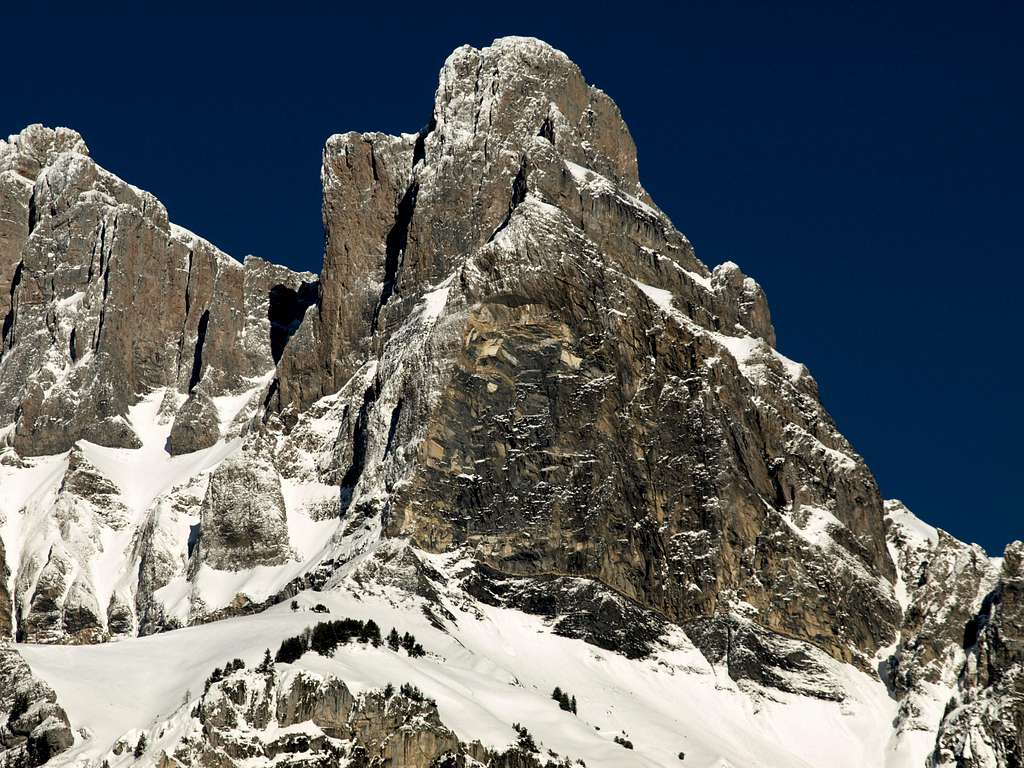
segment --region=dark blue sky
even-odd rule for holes
[[[349,130],[416,131],[429,119],[438,68],[452,48],[508,34],[537,35],[566,52],[619,104],[638,144],[642,182],[710,265],[733,259],[766,287],[783,353],[808,364],[837,423],[875,471],[885,496],[903,498],[920,516],[997,554],[1009,539],[1024,537],[1020,460],[1022,424],[1021,263],[1024,216],[1024,3],[696,3],[668,6],[545,3],[457,5],[372,3],[317,14],[290,3],[288,15],[254,15],[250,9],[194,16],[62,15],[52,7],[35,18],[6,15],[0,133],[14,132],[33,121],[79,129],[99,163],[162,199],[173,218],[240,258],[249,252],[316,272],[322,257],[319,168],[321,146],[328,134]]]

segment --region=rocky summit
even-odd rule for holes
[[[324,257],[321,274],[302,273],[250,256],[242,263],[174,223],[159,200],[102,169],[76,131],[32,125],[0,144],[0,568],[0,766],[197,767],[312,766],[466,767],[598,766],[992,768],[1024,765],[1024,543],[1014,542],[997,558],[925,524],[897,501],[883,500],[871,472],[826,413],[809,370],[779,352],[765,294],[735,263],[707,267],[642,187],[634,142],[619,110],[564,54],[535,39],[507,38],[454,51],[441,68],[433,110],[417,134],[334,134],[322,150]]]

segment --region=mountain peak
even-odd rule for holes
[[[635,146],[616,104],[604,93],[586,82],[580,69],[563,53],[536,38],[502,37],[480,50],[466,45],[453,51],[441,69],[434,108],[432,137],[427,137],[429,154],[431,145],[453,145],[457,149],[485,152],[500,164],[507,154],[513,163],[537,135],[545,138],[569,159],[629,186],[631,193],[639,193]]]
[[[38,124],[31,124],[16,134],[10,135],[6,142],[0,139],[0,171],[13,170],[30,179],[34,179],[41,168],[51,163],[57,155],[63,152],[72,152],[84,155],[89,155],[88,147],[78,132],[64,127],[51,128]]]

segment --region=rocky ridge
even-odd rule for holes
[[[640,185],[635,147],[617,107],[565,55],[534,39],[505,38],[484,49],[460,48],[444,63],[431,117],[416,135],[344,134],[329,138],[323,156],[325,255],[319,278],[248,257],[243,265],[170,221],[159,201],[98,167],[78,133],[33,126],[0,145],[0,277],[9,288],[0,354],[1,542],[9,575],[0,591],[7,634],[34,643],[94,644],[259,611],[308,589],[328,591],[348,582],[350,565],[396,538],[412,545],[362,577],[421,597],[436,626],[451,625],[428,558],[461,551],[473,564],[454,579],[461,599],[538,615],[560,634],[641,660],[680,629],[711,666],[752,696],[789,694],[843,703],[850,695],[833,671],[836,661],[879,676],[900,703],[892,750],[935,765],[1000,766],[1023,762],[1018,544],[1000,561],[920,524],[897,504],[884,505],[871,473],[823,409],[809,371],[779,354],[764,292],[731,262],[708,269]],[[186,757],[198,766],[217,737],[202,729]]]
[[[476,742],[465,744],[439,720],[436,704],[411,685],[368,691],[355,696],[341,679],[272,665],[251,670],[235,670],[208,686],[197,702],[183,704],[180,711],[147,732],[132,732],[119,739],[105,758],[112,767],[148,755],[157,765],[206,766],[244,766],[256,761],[279,768],[286,766],[333,766],[344,764],[353,768],[386,765],[396,768],[479,766],[494,768],[530,768],[571,766],[572,760],[541,759],[537,751],[516,747],[497,753]]]
[[[15,768],[26,765],[42,765],[71,746],[74,740],[66,712],[57,702],[55,693],[46,683],[34,676],[26,662],[6,638],[0,644],[0,680],[3,684],[0,694],[0,709],[3,719],[0,729],[0,767]]]
[[[920,737],[925,747],[932,746],[928,765],[976,768],[1019,764],[1024,753],[1022,738],[1022,676],[1020,592],[1021,542],[1009,544],[1003,558],[989,558],[979,546],[962,544],[945,532],[920,523],[899,502],[889,502],[890,540],[901,569],[900,589],[905,603],[903,626],[896,649],[881,670],[901,702],[896,732]]]

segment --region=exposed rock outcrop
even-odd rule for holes
[[[460,48],[445,62],[429,124],[416,135],[346,134],[330,138],[324,152],[324,217],[328,245],[320,280],[250,258],[241,266],[200,238],[170,224],[160,202],[97,167],[76,134],[33,127],[3,146],[14,212],[23,204],[31,225],[10,230],[5,259],[18,261],[0,369],[0,400],[11,403],[12,442],[20,454],[58,453],[80,439],[129,449],[142,443],[130,411],[141,393],[164,387],[170,454],[196,453],[253,428],[267,435],[215,472],[202,509],[198,550],[185,557],[225,570],[284,563],[289,557],[285,507],[277,474],[339,487],[335,503],[320,493],[316,508],[352,517],[345,531],[382,529],[435,552],[466,544],[490,567],[509,576],[586,578],[677,623],[754,608],[760,626],[862,664],[894,638],[899,618],[877,487],[867,468],[829,421],[807,370],[778,354],[764,294],[731,263],[709,271],[639,184],[635,147],[617,107],[563,54],[536,40],[508,37],[485,49]],[[69,572],[59,549],[45,555],[55,585]],[[305,413],[337,406],[313,437]],[[317,442],[314,472],[292,435],[305,446]],[[227,401],[251,404],[233,418]],[[134,601],[122,593],[115,612]]]
[[[499,753],[484,747],[478,742],[464,743],[441,722],[435,703],[410,685],[399,690],[373,690],[354,696],[342,680],[281,667],[229,672],[225,678],[211,683],[198,702],[184,707],[169,723],[181,736],[176,742],[162,745],[150,759],[159,765],[226,768],[264,761],[275,766],[389,766],[393,768],[438,768],[442,766],[489,766],[493,768],[538,768],[541,764],[533,754],[514,747]],[[140,734],[131,733],[114,745],[111,758],[140,743]],[[569,760],[546,765],[569,766]]]
[[[1014,542],[1005,551],[997,583],[985,597],[977,614],[965,625],[963,643],[967,658],[954,696],[948,703],[940,728],[933,758],[935,766],[955,766],[959,768],[982,768],[1024,765],[1024,543]]]
[[[167,443],[167,451],[174,456],[193,452],[213,446],[221,438],[219,415],[213,401],[201,391],[194,391],[175,415]]]
[[[32,674],[31,670],[12,645],[7,640],[0,640],[0,743],[0,767],[5,768],[32,768],[43,765],[70,747],[74,740],[66,713],[59,705],[52,689]]]
[[[221,463],[211,475],[202,507],[199,537],[194,560],[197,566],[204,565],[221,570],[237,570],[263,565],[280,565],[290,557],[286,509],[277,472],[257,443],[247,445],[248,450]]]
[[[900,573],[898,587],[904,607],[900,639],[892,656],[881,667],[882,674],[900,703],[894,730],[900,739],[919,738],[934,748],[927,765],[975,768],[997,768],[1019,764],[1024,747],[1024,698],[1019,681],[1023,667],[1019,649],[1024,639],[1019,607],[1021,542],[1011,543],[1002,559],[990,558],[978,545],[967,545],[917,519],[898,501],[886,502],[890,542]]]
[[[35,500],[20,513],[35,535],[19,553],[20,563],[14,578],[14,611],[16,638],[30,642],[93,643],[108,638],[106,604],[102,603],[90,564],[102,556],[103,548],[101,530],[120,531],[126,524],[126,510],[118,495],[118,489],[93,466],[76,448],[69,453],[66,462],[56,462],[62,479],[54,490]]]

